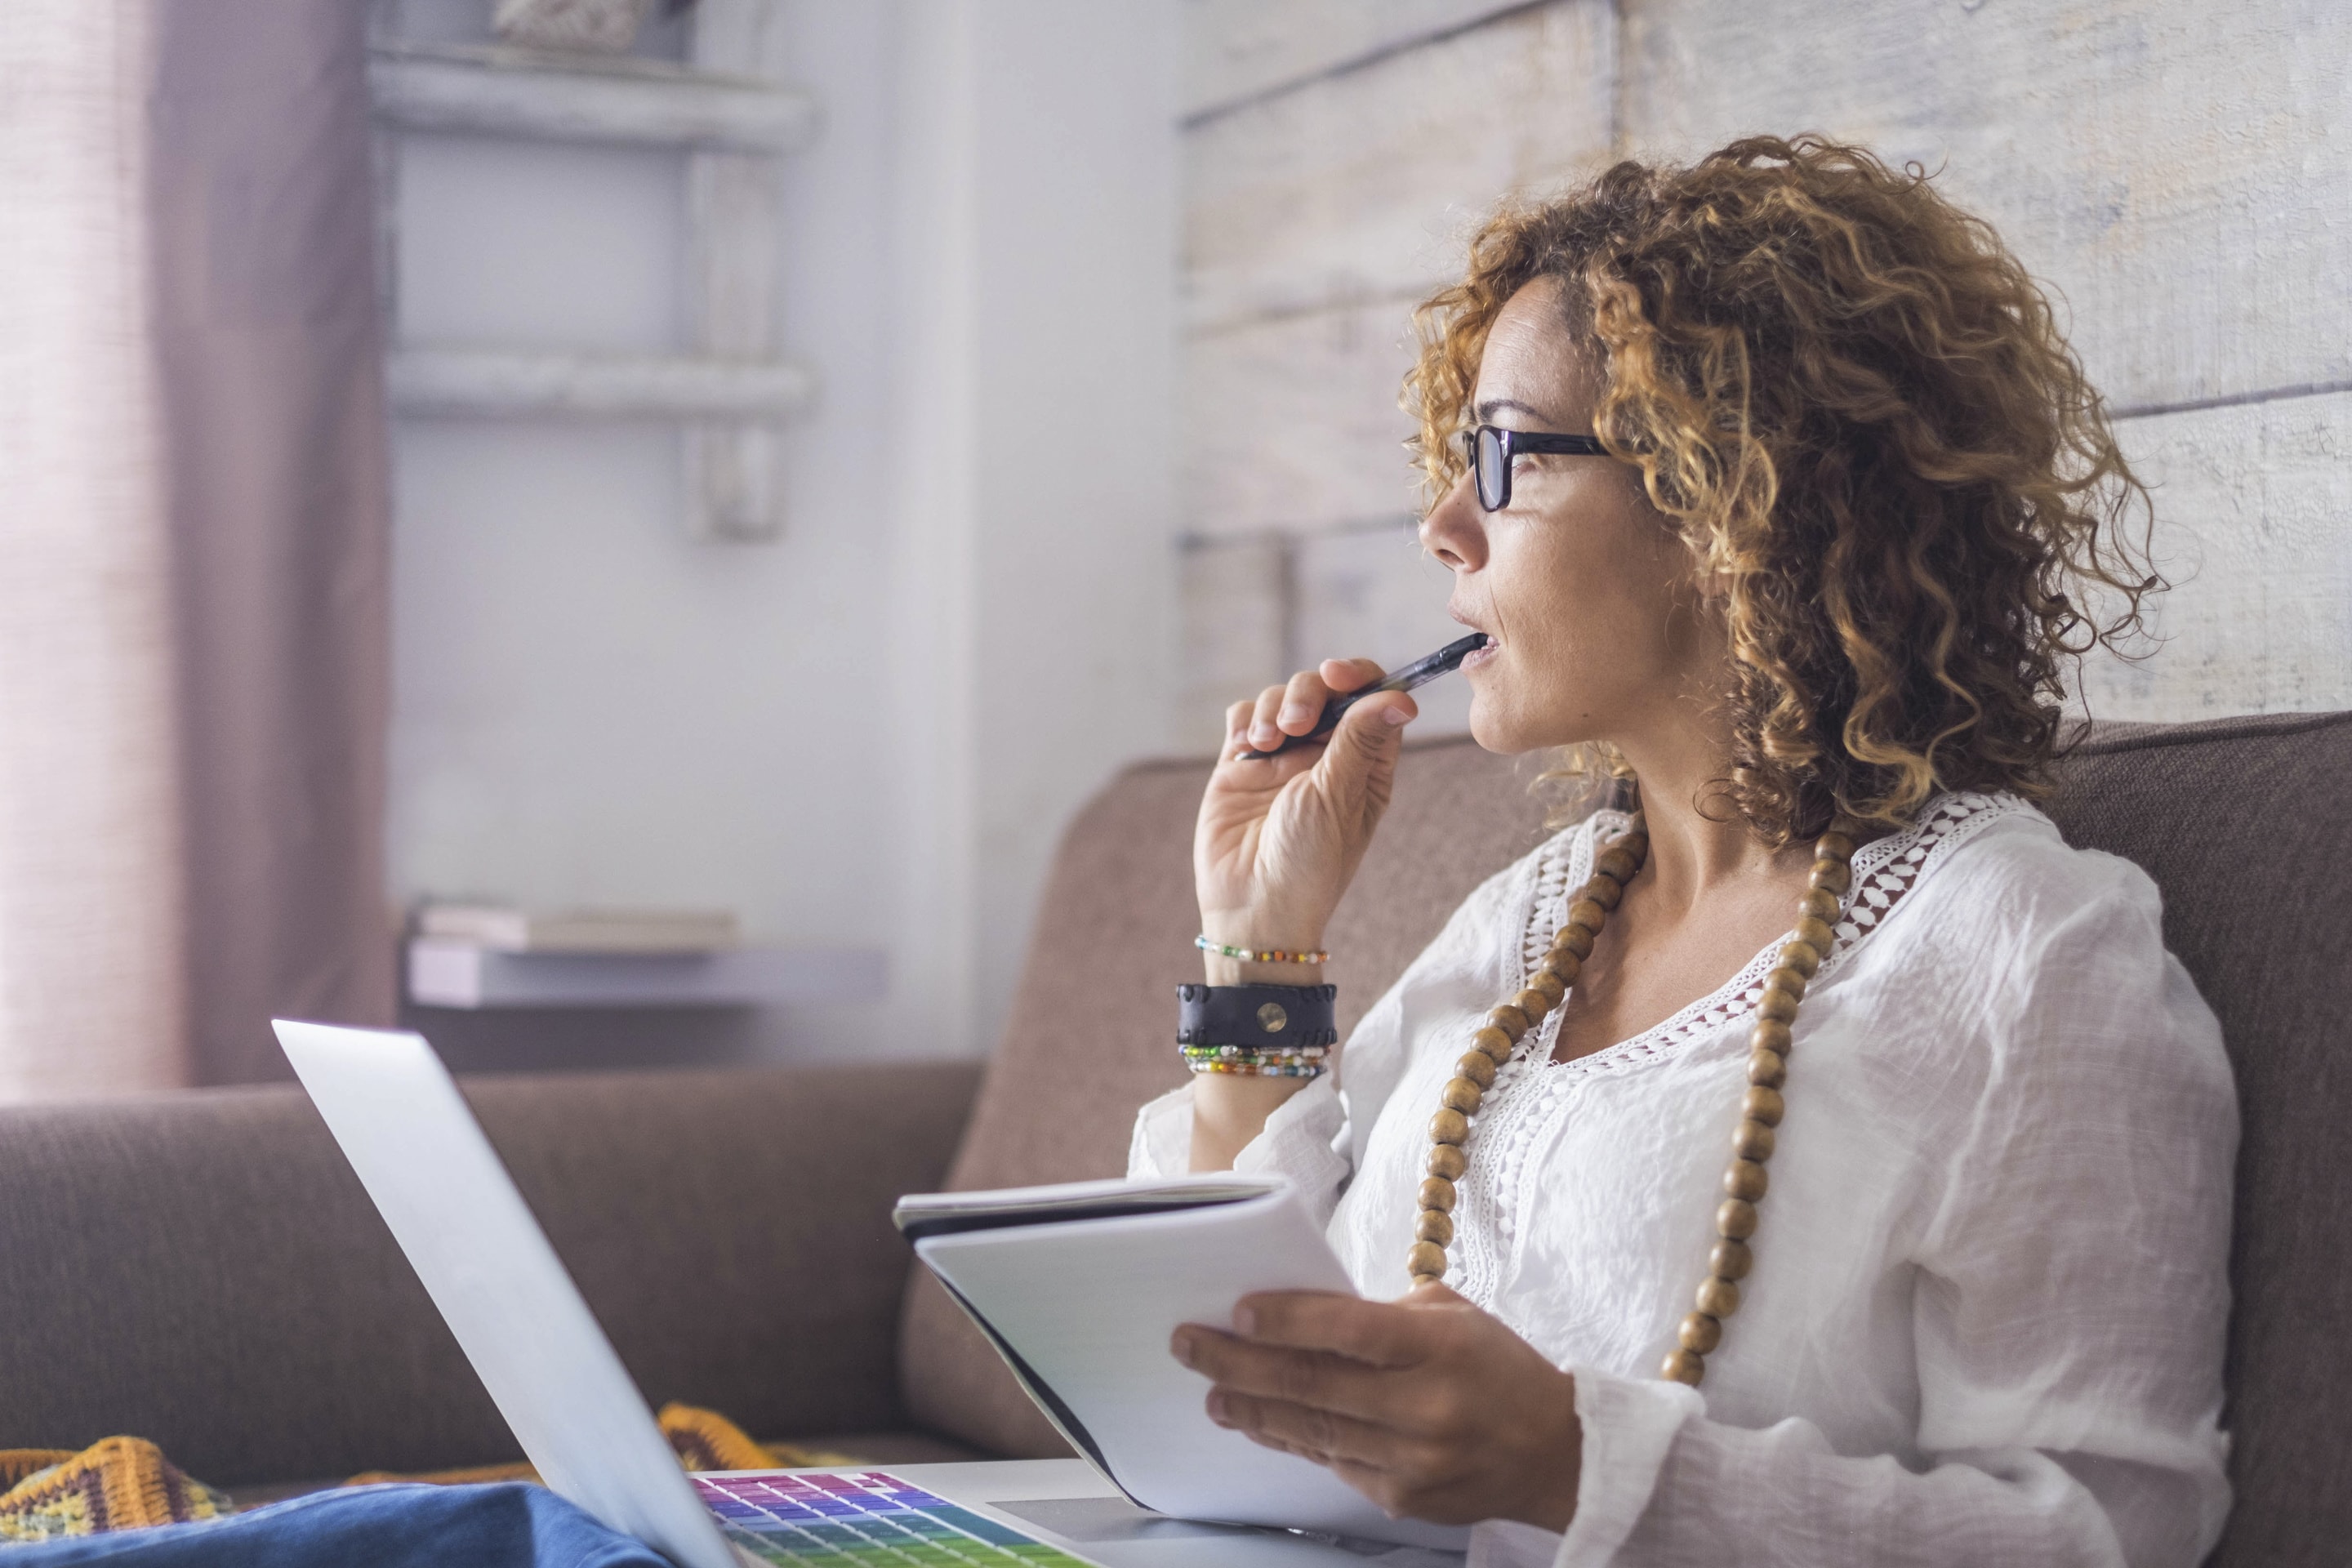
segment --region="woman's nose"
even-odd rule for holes
[[[1486,562],[1485,530],[1486,515],[1478,504],[1471,479],[1465,474],[1424,516],[1418,529],[1421,542],[1427,552],[1453,572],[1478,571]]]

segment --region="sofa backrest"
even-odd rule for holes
[[[0,1447],[79,1447],[118,1432],[151,1438],[190,1474],[228,1488],[497,1462],[518,1457],[514,1441],[305,1095],[291,1085],[0,1110]],[[716,1407],[760,1436],[791,1436],[897,1425],[894,1330],[908,1260],[887,1217],[894,1195],[939,1182],[969,1103],[976,1069],[964,1064],[550,1076],[467,1081],[467,1098],[647,1398]]]
[[[2233,1306],[2227,1369],[2236,1507],[2214,1564],[2247,1568],[2343,1563],[2352,1530],[2352,1164],[2341,1153],[2352,1116],[2352,713],[2230,719],[2181,726],[2103,726],[2064,765],[2063,790],[2048,808],[2071,843],[2120,854],[2145,868],[2165,892],[2165,936],[2218,1015],[2237,1080],[2242,1117],[2231,1268]]]
[[[2229,1374],[2237,1511],[2214,1563],[2232,1568],[2330,1561],[2352,1531],[2352,1167],[2337,1152],[2352,1114],[2352,714],[2242,719],[2184,726],[2098,726],[2062,766],[2051,813],[2072,843],[2121,854],[2146,868],[2165,891],[2167,936],[2219,1015],[2239,1080],[2244,1131],[2238,1181]],[[1072,826],[1048,885],[1025,973],[950,1181],[965,1189],[1119,1174],[1136,1107],[1185,1079],[1172,1044],[1173,984],[1196,973],[1189,835],[1207,763],[1143,764],[1113,782]],[[1344,1029],[1387,986],[1473,886],[1538,840],[1544,805],[1528,795],[1529,771],[1458,740],[1408,747],[1390,814],[1328,937]],[[1065,1452],[978,1334],[919,1268],[910,1282],[901,1360],[909,1410],[925,1424],[999,1454]]]

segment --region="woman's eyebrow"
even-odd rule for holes
[[[1506,411],[1515,411],[1539,421],[1544,417],[1538,410],[1516,399],[1497,398],[1477,404],[1475,411],[1481,423],[1493,423],[1496,414]]]

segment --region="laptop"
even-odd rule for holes
[[[295,1071],[520,1444],[548,1486],[612,1529],[638,1539],[685,1568],[824,1563],[835,1568],[948,1563],[962,1568],[1287,1568],[1376,1563],[1397,1568],[1460,1564],[1458,1554],[1164,1518],[1134,1505],[1102,1474],[1079,1459],[764,1470],[688,1475],[438,1058],[421,1035],[278,1020],[273,1027]]]

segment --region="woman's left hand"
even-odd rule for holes
[[[1574,1381],[1499,1321],[1441,1284],[1429,1284],[1390,1304],[1325,1293],[1286,1292],[1245,1297],[1235,1309],[1234,1332],[1187,1324],[1177,1331],[1171,1347],[1179,1361],[1212,1379],[1207,1408],[1212,1419],[1264,1445],[1323,1463],[1391,1515],[1454,1525],[1506,1518],[1563,1532],[1575,1513],[1582,1433],[1574,1409]]]

